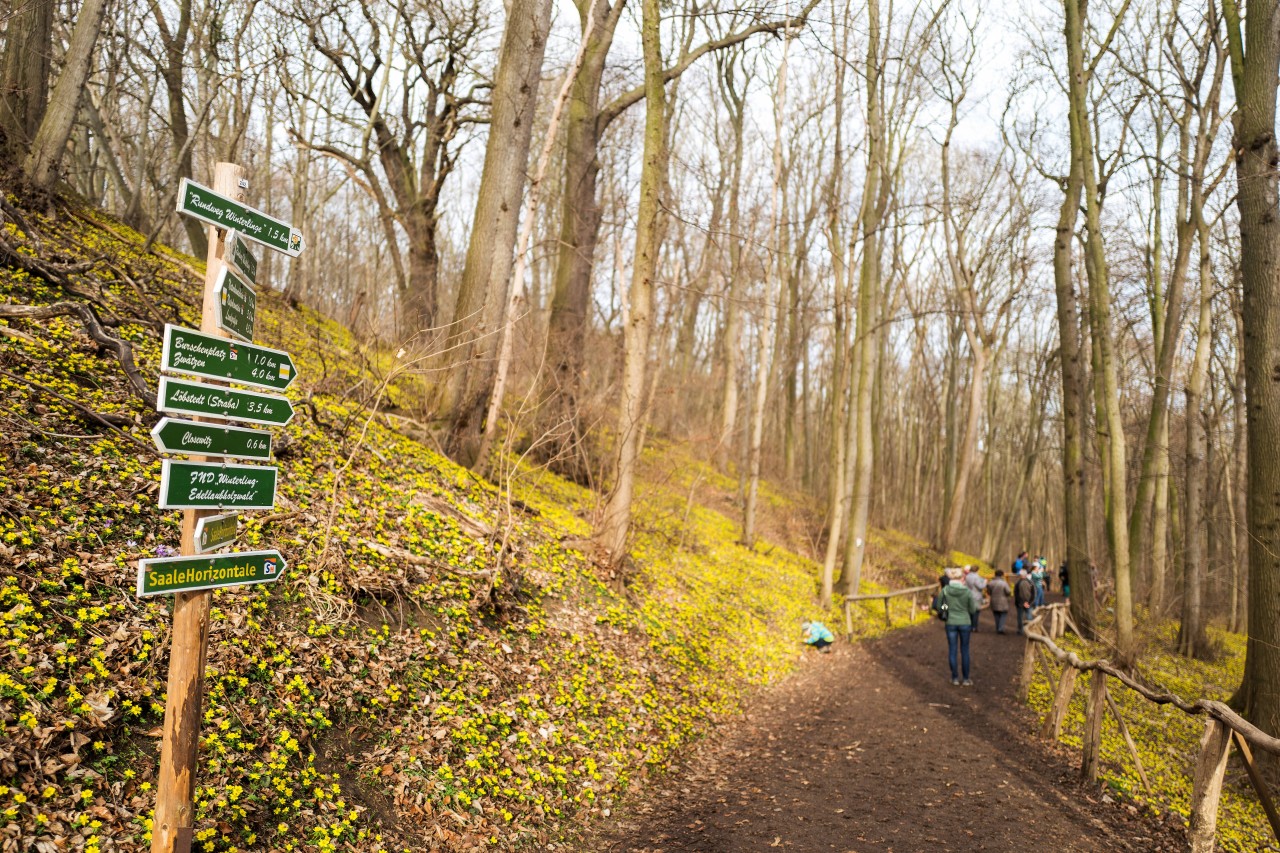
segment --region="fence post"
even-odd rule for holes
[[[1215,846],[1216,820],[1230,743],[1230,731],[1225,724],[1211,717],[1207,722],[1194,772],[1190,824],[1188,835],[1190,853],[1213,853]]]
[[[884,604],[886,627],[891,626],[890,607],[890,596],[886,595],[883,600]]]
[[[1026,702],[1029,698],[1029,694],[1035,666],[1036,658],[1035,642],[1027,637],[1025,643],[1024,655],[1019,680],[1019,687],[1022,701]]]
[[[1074,686],[1078,673],[1076,669],[1068,664],[1064,664],[1062,672],[1052,706],[1044,721],[1041,732],[1041,738],[1056,740],[1060,733],[1063,720],[1074,690]]]
[[[1081,773],[1085,781],[1090,784],[1096,783],[1099,775],[1102,726],[1106,709],[1107,692],[1106,683],[1106,674],[1100,670],[1094,670],[1091,674],[1091,685],[1086,707],[1086,719],[1083,737]]]
[[[844,615],[846,635],[849,641],[853,641],[853,628],[851,603],[846,599],[844,602]]]

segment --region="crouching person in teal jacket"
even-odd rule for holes
[[[807,621],[802,624],[802,629],[804,633],[804,643],[815,648],[821,652],[829,652],[829,648],[834,641],[834,635],[823,623],[815,621]]]

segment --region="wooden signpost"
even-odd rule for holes
[[[293,419],[293,406],[282,396],[230,387],[224,382],[283,392],[296,379],[296,367],[288,353],[251,344],[255,327],[257,262],[243,241],[247,239],[294,257],[303,249],[302,235],[290,225],[243,204],[244,172],[237,164],[218,163],[212,189],[185,179],[179,189],[178,211],[211,225],[200,330],[166,325],[161,370],[211,380],[215,384],[163,376],[157,393],[157,408],[164,413],[192,416],[195,421],[164,417],[151,433],[162,454],[186,454],[190,459],[163,461],[159,507],[183,510],[180,556],[142,559],[138,565],[137,596],[174,595],[173,622],[167,697],[151,846],[152,853],[190,853],[195,829],[193,803],[212,589],[276,581],[287,568],[283,556],[275,550],[209,554],[236,541],[239,516],[222,511],[273,508],[279,471],[273,466],[232,464],[216,460],[241,459],[262,462],[271,459],[271,437],[267,431],[229,425],[226,421],[281,426]]]

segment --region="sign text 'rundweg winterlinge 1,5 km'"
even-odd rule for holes
[[[298,256],[304,247],[302,234],[289,224],[235,201],[191,180],[183,178],[179,187],[177,209],[179,213],[192,216],[222,229],[235,230],[244,237],[291,256]]]

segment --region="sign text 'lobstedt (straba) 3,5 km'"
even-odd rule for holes
[[[290,402],[282,396],[232,389],[168,377],[161,377],[157,394],[158,407],[162,412],[215,417],[242,422],[267,425],[285,425],[293,418],[294,410]]]
[[[271,457],[272,437],[269,431],[212,423],[180,420],[166,417],[162,419],[151,432],[154,444],[161,453],[195,455],[223,458],[234,458],[266,461]]]
[[[216,300],[216,321],[219,328],[246,342],[252,342],[256,321],[256,296],[251,288],[243,282],[228,268],[223,267],[215,286]]]
[[[179,187],[177,211],[204,221],[219,228],[234,230],[246,238],[291,256],[299,256],[304,246],[301,233],[289,224],[235,201],[193,181],[183,178]]]
[[[272,466],[255,466],[163,460],[159,504],[161,509],[186,509],[217,508],[240,509],[270,509],[274,507],[278,470]]]
[[[293,382],[296,374],[294,363],[287,352],[243,343],[166,323],[163,344],[161,370],[224,380],[275,390],[284,390]]]
[[[287,567],[284,558],[276,550],[264,550],[209,556],[189,556],[140,559],[136,594],[141,597],[180,592],[186,592],[245,584],[271,582],[279,579]]]

